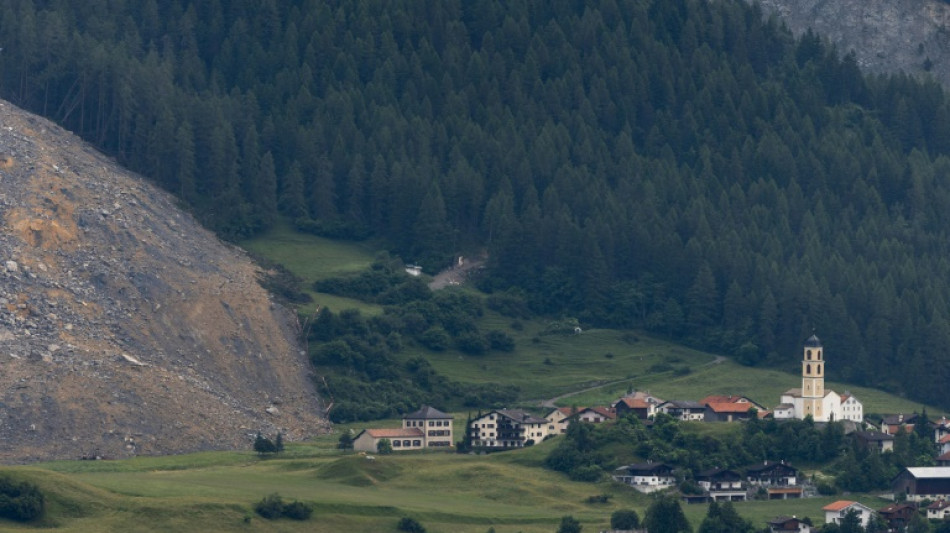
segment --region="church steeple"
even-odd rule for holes
[[[802,365],[802,399],[803,415],[811,415],[814,420],[824,420],[824,415],[822,408],[822,400],[825,394],[824,385],[824,371],[823,348],[820,341],[815,334],[805,341]]]

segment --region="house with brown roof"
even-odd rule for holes
[[[719,468],[715,468],[699,472],[695,477],[695,480],[699,486],[703,488],[707,495],[709,500],[716,501],[746,501],[747,497],[747,492],[743,482],[743,478],[741,474],[735,470]]]
[[[354,440],[354,450],[370,452],[377,452],[379,443],[383,439],[389,439],[393,451],[413,450],[428,448],[448,448],[454,445],[452,423],[454,417],[430,406],[423,406],[419,410],[403,416],[401,428],[381,429],[367,429],[358,434]]]
[[[950,452],[950,434],[943,436],[937,440],[937,442],[939,449],[939,453],[943,454],[949,452]]]
[[[906,527],[910,522],[912,517],[919,512],[916,504],[912,503],[893,503],[877,510],[878,514],[885,520],[892,531],[904,531]]]
[[[916,422],[919,417],[917,413],[913,413],[906,415],[902,413],[883,416],[881,424],[881,431],[894,436],[902,427],[905,432],[909,433],[914,430]]]
[[[473,419],[468,428],[470,440],[473,446],[490,449],[504,449],[519,448],[539,442],[549,435],[550,420],[520,410],[512,409],[497,409]]]
[[[798,485],[798,470],[785,462],[764,461],[763,463],[746,467],[746,480],[749,485],[761,487],[767,490],[769,499],[779,499],[802,498],[803,488]]]
[[[950,520],[950,500],[940,500],[932,502],[926,509],[926,517],[931,520]]]
[[[644,420],[651,418],[655,415],[657,406],[663,402],[663,400],[649,394],[639,391],[623,397],[619,399],[611,405],[618,417],[622,417],[629,413],[634,413],[639,419]]]
[[[601,423],[614,420],[618,417],[611,407],[597,406],[595,407],[563,407],[555,408],[544,417],[550,423],[548,429],[549,434],[562,434],[566,432],[570,423],[576,420],[589,423]]]
[[[856,431],[850,434],[856,442],[865,448],[870,450],[874,450],[879,452],[892,451],[893,449],[895,437],[885,433],[873,431]]]
[[[731,422],[743,420],[747,420],[755,415],[757,418],[760,412],[754,405],[750,405],[746,403],[724,402],[705,402],[704,420],[707,422]]]
[[[867,526],[875,510],[865,505],[855,501],[839,500],[826,506],[822,509],[825,513],[825,524],[831,523],[840,524],[843,518],[851,511],[858,513],[862,528]]]
[[[796,517],[779,516],[769,521],[768,522],[769,533],[811,533],[811,526]]]

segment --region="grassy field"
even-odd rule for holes
[[[364,314],[371,315],[380,312],[380,307],[357,300],[316,292],[311,289],[313,282],[322,279],[359,272],[369,267],[378,250],[371,244],[336,241],[312,235],[295,232],[290,224],[284,220],[266,233],[238,244],[252,253],[281,264],[304,281],[303,289],[313,297],[313,302],[301,307],[301,311],[311,313],[319,307],[328,307],[335,310],[353,308],[360,309]]]
[[[556,441],[549,441],[531,448],[485,456],[419,452],[369,458],[363,455],[335,450],[336,435],[329,435],[307,443],[291,443],[281,457],[261,459],[250,452],[223,452],[99,462],[61,462],[6,468],[3,473],[36,482],[47,495],[49,513],[37,524],[23,525],[0,520],[0,530],[52,529],[65,532],[114,531],[222,531],[395,532],[399,518],[410,515],[432,532],[485,532],[492,526],[496,532],[554,532],[561,517],[570,514],[582,522],[587,532],[607,527],[610,514],[617,509],[635,509],[643,516],[650,498],[614,482],[578,483],[538,466]],[[739,512],[759,525],[778,515],[809,516],[821,522],[821,508],[835,498],[738,503]],[[314,514],[308,521],[266,520],[252,513],[253,503],[276,491],[287,501],[300,500],[314,505]],[[695,528],[706,513],[706,505],[683,506]],[[876,508],[884,504],[870,495],[849,495]],[[588,503],[588,497],[609,494],[608,503]]]

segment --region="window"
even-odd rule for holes
[[[806,356],[807,360],[811,360],[812,356],[812,352],[809,348],[809,350],[806,350]]]
[[[394,440],[392,443],[393,448],[397,447],[401,447],[401,441],[398,440]]]
[[[410,440],[404,440],[403,443],[404,446],[407,447],[411,446]],[[416,446],[418,446],[420,441],[414,441]]]
[[[421,440],[413,440],[412,443],[413,446],[421,446]]]

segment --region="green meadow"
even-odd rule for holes
[[[242,531],[285,532],[395,532],[399,519],[407,516],[416,519],[430,532],[554,532],[562,516],[572,515],[583,523],[585,532],[607,528],[612,511],[633,508],[642,516],[652,499],[611,481],[580,483],[542,467],[543,459],[557,442],[556,438],[525,449],[487,455],[464,455],[442,452],[415,452],[373,457],[335,449],[340,432],[373,427],[399,427],[399,419],[336,426],[332,433],[304,442],[288,443],[287,450],[275,458],[261,458],[248,451],[213,452],[112,461],[65,461],[3,468],[5,474],[37,483],[47,496],[47,513],[38,523],[22,524],[0,520],[0,530],[191,532]],[[632,389],[645,390],[666,399],[697,399],[712,393],[745,395],[767,406],[775,405],[782,391],[799,385],[800,379],[793,371],[799,354],[789,354],[789,371],[742,367],[732,361],[633,332],[593,329],[576,334],[548,334],[549,322],[529,319],[520,323],[487,311],[481,322],[484,329],[503,329],[517,340],[515,352],[470,356],[452,350],[438,353],[406,348],[399,357],[426,356],[438,372],[458,381],[506,383],[521,387],[520,407],[539,407],[542,400],[558,397],[561,406],[606,404]],[[284,265],[304,280],[307,289],[314,280],[362,270],[370,264],[375,253],[369,244],[343,243],[297,234],[285,226],[243,245],[254,252]],[[835,498],[813,498],[801,500],[736,503],[738,511],[758,526],[778,515],[808,516],[821,523],[821,508]],[[298,500],[312,505],[315,513],[308,521],[266,520],[253,513],[253,504],[276,492],[287,502]],[[866,412],[912,412],[923,406],[875,390],[829,383],[836,392],[851,391],[864,402]],[[315,300],[304,311],[325,305],[338,310],[354,306],[369,314],[380,308],[352,300],[312,293]],[[726,437],[738,427],[724,424],[685,424],[684,430]],[[683,507],[695,527],[702,521],[706,505]],[[877,508],[884,503],[872,495],[848,495]],[[467,413],[457,412],[454,430],[460,436]],[[589,498],[609,494],[608,503],[589,503]],[[829,369],[834,363],[834,354],[828,353]]]
[[[37,483],[47,496],[47,513],[39,522],[25,525],[0,520],[0,531],[44,529],[67,532],[112,531],[148,531],[207,532],[224,531],[395,532],[400,517],[416,518],[429,532],[522,532],[553,532],[562,516],[571,515],[582,522],[586,532],[608,527],[610,514],[619,509],[635,509],[642,517],[651,499],[611,480],[594,483],[572,482],[562,475],[539,467],[556,440],[525,449],[488,455],[464,455],[442,452],[419,452],[375,457],[335,450],[336,435],[327,435],[306,443],[291,443],[281,456],[261,459],[251,452],[218,452],[112,461],[58,462],[3,469],[5,474]],[[821,508],[834,498],[818,498],[799,500],[736,503],[739,512],[759,525],[778,514],[809,516],[821,522]],[[275,492],[288,502],[298,500],[313,505],[314,515],[303,523],[287,519],[266,520],[253,513],[253,503]],[[683,506],[694,527],[699,525],[705,513],[705,505]],[[884,503],[871,496],[849,495],[874,507]],[[590,503],[589,497],[609,495],[607,503]]]

